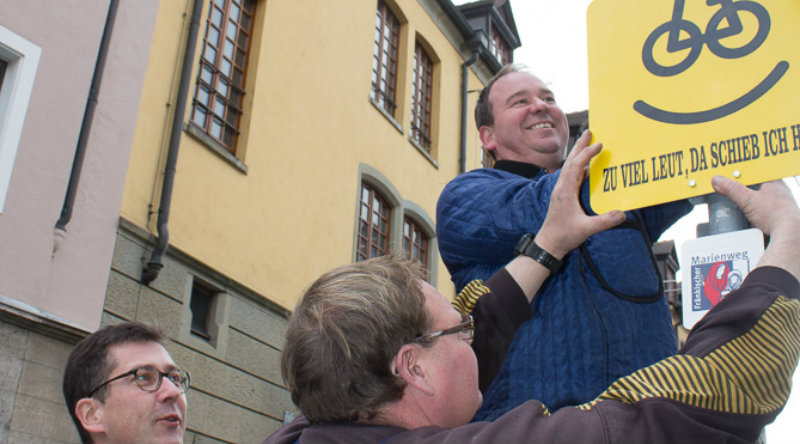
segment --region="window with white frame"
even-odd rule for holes
[[[23,38],[7,28],[0,26],[0,59],[2,63],[0,77],[0,213],[2,213],[28,106],[32,92],[36,73],[41,55],[41,48]]]
[[[427,280],[429,264],[429,247],[430,239],[419,222],[406,215],[403,221],[403,249],[409,257],[419,262],[423,271],[423,278]]]
[[[377,190],[366,183],[362,183],[358,227],[358,239],[357,260],[359,261],[388,254],[389,249],[389,234],[391,210],[385,198]]]
[[[404,199],[390,181],[376,169],[365,164],[359,164],[360,183],[356,209],[356,219],[353,261],[359,261],[395,252],[403,252],[409,257],[418,261],[423,269],[423,278],[433,285],[437,285],[438,249],[435,237],[435,225],[432,218],[418,205],[412,201]]]

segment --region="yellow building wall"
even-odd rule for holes
[[[369,101],[377,0],[322,1],[310,0],[261,0],[258,4],[246,83],[245,120],[236,155],[247,167],[246,174],[187,133],[183,131],[168,225],[169,244],[290,310],[304,287],[329,268],[353,261],[359,184],[359,163],[367,164],[385,176],[404,199],[419,205],[433,221],[438,197],[446,183],[458,174],[461,107],[461,65],[464,59],[417,0],[401,0],[396,3],[405,19],[400,36],[397,121],[403,126],[402,134]],[[173,109],[192,1],[161,1],[121,211],[122,217],[156,234],[155,222]],[[421,36],[439,61],[434,70],[434,164],[409,142],[412,73],[415,36]],[[480,167],[480,146],[472,116],[477,93],[469,95],[467,169]],[[454,289],[437,253],[438,289],[447,296],[452,296]],[[206,17],[204,10],[185,120],[188,121]],[[469,87],[472,91],[483,86],[471,70]]]

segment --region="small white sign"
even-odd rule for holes
[[[690,329],[714,306],[731,291],[737,289],[750,271],[756,265],[764,250],[763,234],[760,230],[754,228],[745,230],[698,238],[684,242],[680,259],[682,274],[682,301],[683,327]]]

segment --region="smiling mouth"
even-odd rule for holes
[[[528,128],[533,130],[546,128],[550,128],[550,129],[554,128],[554,124],[547,122],[540,122]]]

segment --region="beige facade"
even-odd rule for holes
[[[224,157],[186,132],[182,137],[169,224],[170,245],[189,252],[192,256],[286,308],[291,308],[300,290],[323,271],[354,259],[354,236],[361,164],[380,172],[398,193],[398,199],[412,201],[432,221],[438,194],[459,169],[461,65],[471,54],[436,1],[403,1],[393,5],[401,19],[396,119],[389,119],[369,102],[375,21],[375,0],[361,0],[338,4],[305,0],[257,2],[251,58],[247,71],[244,124],[235,155]],[[169,131],[168,124],[177,79],[176,68],[182,55],[185,15],[191,15],[190,1],[161,4],[128,176],[122,208],[122,217],[155,233],[155,216]],[[423,41],[437,60],[434,68],[433,145],[430,155],[423,154],[409,140],[414,41]],[[469,118],[468,169],[480,166],[481,155],[476,129]],[[436,282],[443,291],[452,291],[443,265],[437,264],[432,271],[443,277]],[[474,71],[470,71],[470,90],[482,85]],[[480,61],[473,68],[485,77],[492,74]],[[476,94],[470,94],[470,118]]]
[[[173,340],[171,355],[192,374],[186,442],[259,442],[295,412],[278,370],[287,317],[302,289],[325,270],[357,259],[362,184],[379,192],[389,207],[389,251],[403,250],[403,222],[408,217],[428,239],[428,279],[448,297],[455,292],[435,246],[435,203],[445,184],[462,170],[481,167],[482,155],[472,116],[477,92],[501,65],[488,47],[499,35],[517,37],[506,1],[476,2],[468,18],[448,0],[386,0],[385,4],[398,19],[396,109],[391,116],[372,95],[377,1],[256,0],[251,23],[238,142],[228,150],[192,122],[196,83],[211,4],[226,5],[225,0],[120,1],[104,79],[73,214],[65,233],[53,234],[66,189],[109,0],[93,0],[91,9],[81,0],[60,0],[55,8],[45,0],[25,1],[0,0],[0,23],[42,50],[9,186],[1,189],[5,202],[0,214],[0,337],[13,346],[0,352],[0,424],[0,442],[77,442],[77,438],[60,397],[60,371],[73,343],[99,326],[129,319],[161,324]],[[430,148],[423,147],[413,134],[414,59],[419,45],[431,60]],[[195,4],[200,6],[196,37],[190,39]],[[161,256],[153,254],[159,241],[168,246]],[[466,118],[462,117],[462,95],[467,91]],[[159,214],[165,219],[168,232],[157,226]],[[172,116],[185,105],[175,128]],[[183,70],[187,47],[189,51],[189,72]],[[183,85],[188,86],[186,100],[179,100]],[[520,44],[511,38],[510,50]]]

